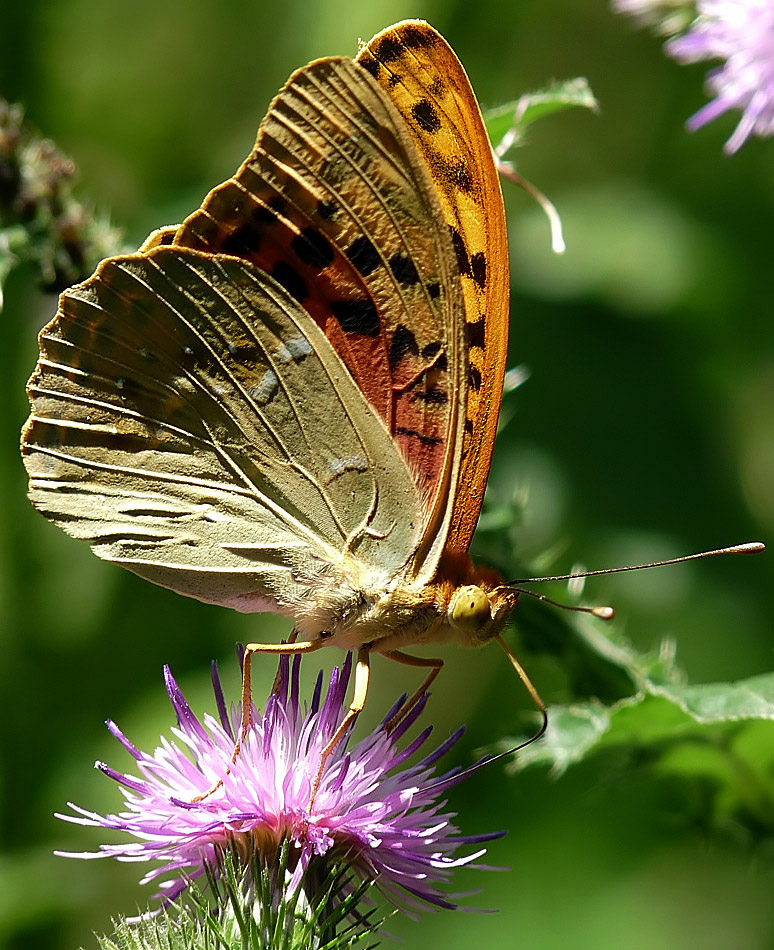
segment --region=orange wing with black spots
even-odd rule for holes
[[[452,516],[445,549],[451,553],[466,553],[478,519],[490,466],[501,400],[508,340],[509,280],[506,222],[500,184],[480,110],[466,73],[454,52],[439,33],[423,21],[406,21],[382,31],[361,50],[357,59],[383,87],[403,117],[430,174],[452,240],[464,298],[468,371],[465,389],[465,431],[461,472],[453,496]]]
[[[274,101],[259,130],[255,148],[234,176],[208,194],[200,209],[183,222],[174,238],[175,245],[236,256],[251,262],[275,279],[304,307],[322,329],[403,452],[424,500],[425,512],[421,543],[412,560],[416,575],[431,576],[446,541],[452,514],[448,502],[458,481],[465,421],[467,374],[463,287],[457,250],[439,201],[438,188],[401,115],[369,70],[349,59],[327,58],[296,71]]]

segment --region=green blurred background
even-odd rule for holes
[[[509,419],[498,444],[492,479],[495,496],[524,500],[524,518],[511,532],[519,562],[554,571],[624,563],[768,536],[774,523],[774,328],[771,283],[774,142],[752,141],[732,160],[720,152],[735,117],[688,135],[682,122],[703,103],[703,67],[683,68],[664,58],[659,42],[598,2],[476,0],[222,2],[5,2],[0,11],[0,95],[23,102],[31,120],[77,162],[84,194],[112,216],[134,247],[156,226],[177,222],[246,156],[270,98],[293,69],[318,56],[355,53],[357,41],[404,17],[425,17],[444,33],[465,64],[483,107],[494,106],[556,79],[585,74],[601,103],[600,115],[576,111],[533,126],[517,167],[554,200],[563,216],[568,249],[563,258],[550,255],[546,221],[527,195],[506,184],[513,278],[511,365],[527,366],[531,377],[508,401]],[[171,722],[160,675],[167,661],[198,710],[208,709],[208,662],[218,657],[226,681],[236,692],[235,640],[278,638],[289,628],[275,618],[245,617],[183,599],[102,562],[30,509],[17,447],[18,431],[27,413],[24,384],[36,361],[36,333],[56,307],[34,289],[34,276],[21,270],[7,284],[1,362],[0,634],[2,638],[2,857],[0,861],[0,946],[10,948],[89,948],[113,915],[143,907],[151,894],[136,887],[140,867],[53,858],[52,849],[92,850],[105,836],[54,820],[68,799],[102,812],[118,808],[116,788],[90,767],[96,757],[122,769],[130,763],[101,723],[110,716],[141,746],[152,745]],[[490,860],[508,871],[460,874],[459,889],[484,887],[471,905],[499,909],[498,915],[441,914],[390,923],[408,946],[565,948],[767,948],[774,945],[772,829],[714,822],[702,793],[637,755],[592,756],[557,781],[541,770],[510,776],[496,765],[458,789],[451,800],[467,833],[507,827],[511,834],[491,847]],[[595,603],[615,603],[621,628],[641,650],[671,635],[692,682],[731,680],[772,670],[770,555],[749,559],[724,559],[588,583],[585,595]],[[527,701],[501,656],[450,651],[430,707],[440,737],[465,720],[470,728],[456,761],[469,762],[478,748],[522,727]],[[548,703],[571,699],[560,663],[530,643],[520,654]],[[407,671],[377,659],[366,724],[378,719],[404,685]],[[255,695],[265,695],[274,672],[264,664]],[[525,646],[518,626],[510,641]]]

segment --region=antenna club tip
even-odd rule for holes
[[[603,620],[612,620],[615,616],[615,612],[612,606],[600,606],[592,609],[593,616]]]
[[[765,544],[762,542],[756,541],[742,544],[739,545],[734,548],[733,553],[746,554],[757,553],[765,551]]]

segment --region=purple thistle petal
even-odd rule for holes
[[[177,808],[188,810],[198,809],[200,803],[190,800],[182,799],[176,796],[171,796],[169,800],[171,804]]]
[[[309,710],[310,716],[316,714],[319,710],[323,678],[323,672],[320,671],[316,679],[313,695]]]
[[[341,788],[347,776],[351,760],[351,756],[348,752],[338,761],[338,773],[334,776],[333,780],[329,786],[329,791],[336,792]]]
[[[392,732],[396,739],[401,737],[421,715],[429,699],[429,693],[425,693],[417,702],[414,706],[398,724]]]
[[[427,756],[418,764],[417,769],[423,769],[432,766],[456,744],[465,732],[465,727],[461,726],[450,736],[445,740],[432,752]]]
[[[293,660],[291,683],[290,701],[287,707],[293,711],[295,721],[293,726],[297,726],[297,721],[300,710],[300,704],[299,700],[300,692],[300,673],[301,655],[296,655]]]
[[[116,724],[111,720],[106,720],[106,725],[111,734],[118,740],[134,759],[141,759],[141,754],[136,748],[125,736]]]
[[[433,890],[422,890],[403,883],[402,886],[405,890],[414,895],[422,900],[441,908],[453,910],[459,909],[460,906],[445,899],[437,892]]]
[[[334,667],[332,671],[328,689],[319,718],[319,727],[329,739],[333,734],[339,723],[340,716],[349,681],[352,665],[352,654],[348,653],[341,669]]]
[[[216,661],[212,661],[211,668],[211,680],[215,697],[219,721],[226,732],[234,739],[234,735],[230,721],[219,675]]]
[[[500,831],[484,833],[476,835],[458,836],[459,841],[466,844],[477,844],[499,839],[507,835],[508,834],[507,830],[502,830]]]
[[[319,771],[322,751],[346,714],[346,697],[352,666],[351,654],[340,669],[333,669],[322,705],[322,675],[318,676],[311,704],[302,710],[299,694],[299,658],[280,660],[277,692],[268,697],[262,714],[257,709],[237,759],[232,758],[235,732],[240,720],[238,707],[228,708],[214,667],[213,686],[217,716],[206,715],[201,724],[168,671],[165,675],[170,700],[179,724],[152,754],[139,752],[112,723],[110,729],[136,762],[141,779],[126,775],[99,762],[98,768],[124,788],[125,811],[102,816],[71,805],[74,814],[62,817],[69,822],[127,832],[133,841],[102,846],[92,857],[111,857],[119,861],[155,862],[142,880],[155,883],[164,906],[183,891],[191,879],[203,874],[205,862],[217,868],[217,854],[236,843],[243,857],[256,850],[270,860],[284,839],[291,840],[290,889],[301,887],[308,866],[320,862],[316,878],[323,878],[344,854],[356,874],[373,881],[384,897],[406,912],[425,907],[453,908],[457,906],[437,888],[448,881],[455,868],[476,862],[486,850],[459,851],[498,838],[501,833],[461,836],[439,795],[470,772],[456,767],[439,778],[433,766],[463,734],[460,728],[418,764],[401,770],[406,760],[427,742],[432,728],[428,726],[401,750],[396,744],[422,712],[427,702],[426,694],[390,735],[382,725],[346,751],[346,736],[325,764],[311,814],[309,807],[312,788]],[[345,885],[340,899],[353,888]],[[405,698],[391,712],[399,712]]]
[[[164,670],[165,683],[169,697],[176,714],[178,723],[185,731],[196,735],[200,738],[204,738],[206,733],[189,706],[170,671],[169,667],[165,665]]]
[[[131,778],[115,770],[98,760],[94,764],[94,768],[111,778],[126,788],[139,792],[144,791],[145,784],[139,780]]]
[[[766,138],[774,135],[774,4],[769,0],[697,0],[697,16],[686,33],[671,39],[665,46],[667,54],[685,64],[708,60],[720,60],[723,64],[709,72],[706,87],[715,98],[685,123],[692,132],[731,109],[741,110],[743,116],[723,149],[728,154],[733,154],[753,135]],[[619,11],[640,14],[647,11],[655,13],[665,4],[663,0],[615,0],[614,5]]]
[[[433,726],[428,726],[403,750],[392,759],[391,764],[393,768],[412,756],[426,741],[429,737],[433,730]],[[393,740],[397,737],[393,734],[391,737]]]
[[[281,654],[279,660],[279,669],[278,686],[275,694],[284,706],[287,702],[289,681],[289,656],[286,654]]]
[[[390,709],[381,721],[380,725],[383,726],[393,718],[406,702],[408,697],[408,693],[403,693],[396,702]]]

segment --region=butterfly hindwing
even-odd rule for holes
[[[360,565],[375,565],[389,577],[402,571],[414,550],[420,522],[420,500],[401,455],[309,315],[274,281],[244,261],[172,247],[160,247],[147,253],[105,261],[92,278],[62,295],[58,314],[41,333],[41,358],[28,387],[33,410],[22,440],[33,503],[71,534],[89,540],[98,556],[124,565],[148,579],[200,599],[248,610],[297,607],[313,578],[355,557]]]

